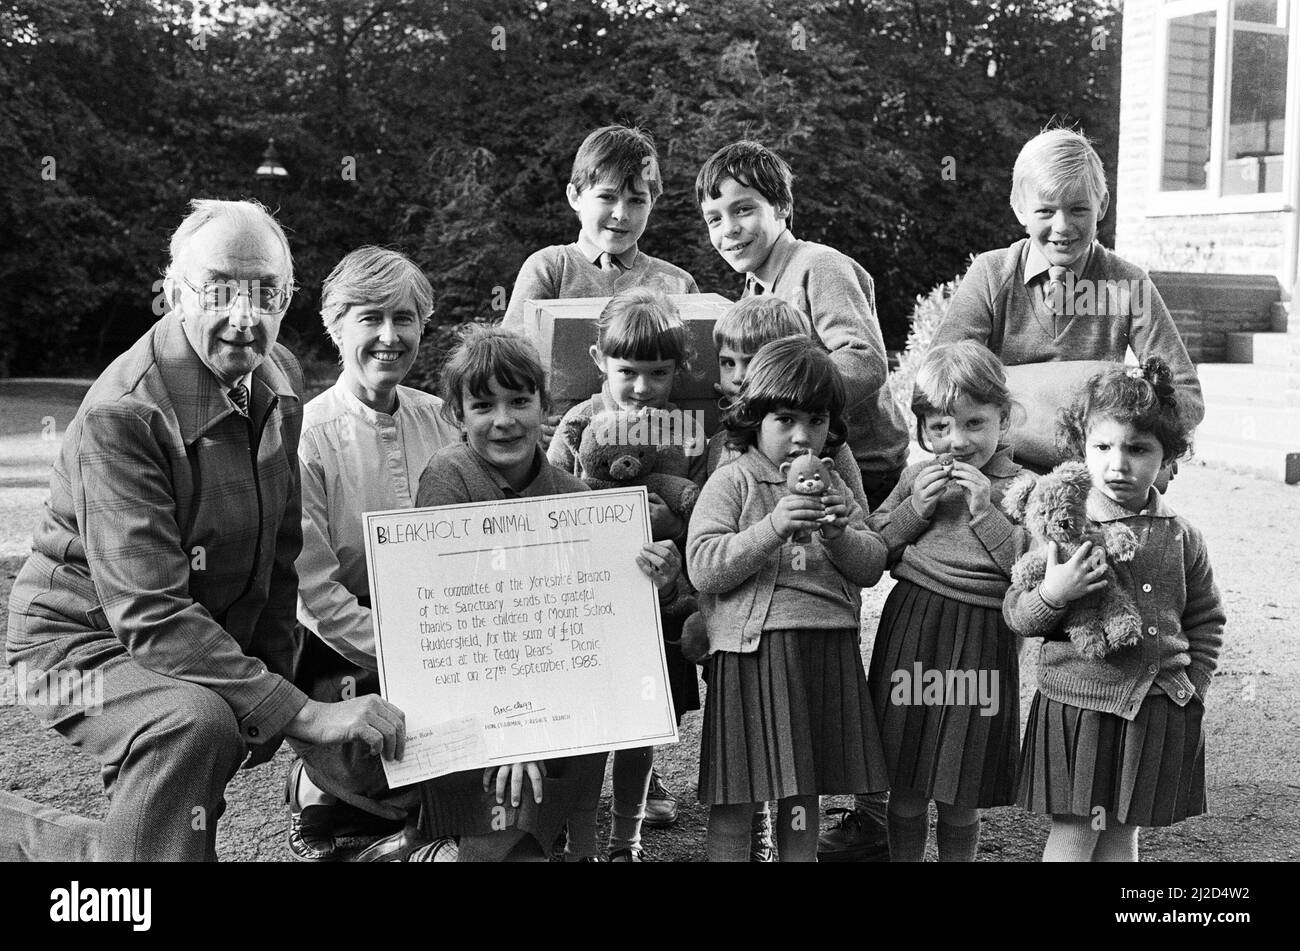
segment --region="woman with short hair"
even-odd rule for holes
[[[410,259],[396,251],[366,245],[347,254],[326,279],[322,294],[322,321],[340,356],[343,370],[336,384],[305,405],[299,453],[302,487],[303,551],[295,564],[300,578],[297,616],[306,632],[298,681],[314,700],[335,701],[379,691],[362,518],[364,512],[413,507],[420,475],[435,451],[459,441],[459,431],[443,417],[441,399],[401,384],[415,361],[424,327],[433,312],[432,289],[426,277]],[[419,801],[414,789],[389,790],[380,759],[359,743],[333,747],[294,747],[299,755],[290,772],[287,793],[291,815],[289,846],[296,859],[327,862],[338,855],[332,831],[337,812],[352,812],[352,819],[373,817],[390,827],[404,824]]]

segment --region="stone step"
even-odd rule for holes
[[[1203,363],[1196,367],[1206,405],[1218,400],[1284,407],[1289,375],[1283,370],[1245,364],[1221,363]]]
[[[1290,444],[1290,451],[1300,452],[1300,408],[1289,408],[1217,399],[1211,399],[1206,406],[1205,417],[1196,432],[1197,441],[1204,439],[1220,439],[1284,445]]]
[[[1263,367],[1274,367],[1285,368],[1291,358],[1291,350],[1292,342],[1287,333],[1265,332],[1231,332],[1226,335],[1226,358],[1229,363],[1248,363]]]
[[[1271,305],[1270,313],[1272,328],[1273,331],[1279,333],[1286,333],[1289,328],[1289,317],[1290,303],[1279,301]]]
[[[1258,475],[1271,479],[1293,483],[1300,482],[1300,453],[1296,447],[1278,443],[1258,442],[1216,438],[1198,438],[1195,443],[1193,460],[1206,464]]]

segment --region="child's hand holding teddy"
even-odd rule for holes
[[[1105,578],[1107,563],[1102,552],[1095,550],[1091,541],[1085,541],[1068,561],[1060,563],[1058,545],[1053,541],[1048,543],[1044,576],[1039,588],[1039,594],[1050,608],[1062,609],[1085,595],[1104,589],[1108,583]]]
[[[810,533],[822,527],[822,518],[827,512],[820,496],[802,495],[791,493],[779,498],[770,516],[774,529],[781,538],[788,539],[799,533]]]
[[[828,493],[821,497],[825,508],[821,523],[820,529],[823,539],[835,539],[842,535],[848,523],[849,509],[845,499],[836,493]]]

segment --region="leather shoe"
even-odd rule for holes
[[[432,844],[419,831],[416,825],[407,825],[401,831],[377,840],[353,857],[351,862],[410,862],[412,854],[423,847]],[[429,858],[420,861],[433,861],[437,859]]]
[[[647,798],[643,825],[652,828],[668,828],[676,823],[678,815],[678,803],[675,795],[664,786],[656,769],[652,773]]]
[[[299,783],[304,767],[303,761],[299,759],[292,764],[287,780],[285,799],[290,808],[290,818],[288,844],[292,856],[297,860],[313,862],[331,861],[337,858],[337,849],[333,833],[333,805],[317,804],[303,807],[299,805],[298,796]]]
[[[889,861],[887,833],[885,827],[870,815],[853,809],[833,808],[827,811],[827,816],[840,815],[841,819],[838,826],[818,836],[817,857],[819,862]]]

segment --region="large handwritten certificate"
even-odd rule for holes
[[[675,743],[679,738],[671,702],[656,588],[635,564],[635,555],[650,537],[647,493],[642,487],[375,513],[364,515],[373,619],[382,695],[406,713],[407,747],[401,762],[384,762],[388,783],[395,787],[467,769],[616,749]]]

